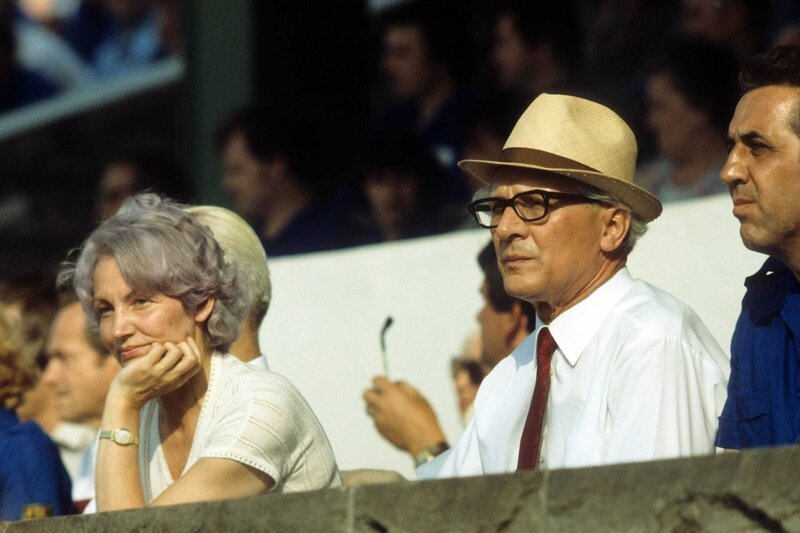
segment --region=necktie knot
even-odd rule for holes
[[[557,344],[550,332],[549,328],[542,328],[539,333],[537,341],[537,367],[541,364],[540,361],[543,357],[549,361],[557,348]]]

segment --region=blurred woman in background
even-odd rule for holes
[[[35,385],[38,379],[38,369],[22,355],[22,343],[7,321],[5,313],[0,313],[0,520],[5,521],[69,514],[73,512],[70,479],[60,459],[57,447],[34,421],[20,422],[15,412],[25,393]]]

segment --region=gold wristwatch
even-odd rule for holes
[[[117,428],[113,430],[106,430],[100,431],[99,439],[108,439],[117,444],[122,446],[135,445],[139,445],[139,439],[129,430],[125,428]]]

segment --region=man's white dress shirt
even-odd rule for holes
[[[520,439],[531,401],[536,375],[535,348],[540,328],[548,326],[558,346],[552,360],[550,390],[541,447],[541,461],[544,468],[579,467],[713,453],[718,417],[725,401],[730,360],[695,313],[678,299],[640,280],[634,280],[625,267],[586,298],[554,319],[549,325],[538,323],[535,331],[493,369],[481,385],[475,403],[473,419],[456,446],[417,470],[418,478],[466,476],[516,471]]]

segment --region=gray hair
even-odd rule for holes
[[[630,217],[630,223],[628,231],[618,251],[626,258],[632,251],[638,239],[646,233],[647,229],[646,222],[634,213],[630,206],[618,199],[615,195],[598,189],[589,185],[576,181],[580,194],[588,198],[602,202],[612,208],[621,209],[629,213]]]
[[[239,334],[240,324],[248,312],[247,304],[251,299],[240,294],[241,286],[238,268],[235,263],[225,260],[224,252],[207,227],[197,222],[176,202],[152,193],[140,193],[127,200],[115,215],[101,224],[84,242],[74,263],[66,263],[59,274],[59,283],[73,285],[84,309],[91,327],[97,329],[99,317],[92,304],[94,273],[99,257],[106,254],[115,258],[126,282],[136,290],[157,292],[179,299],[187,311],[197,310],[211,297],[215,298],[214,306],[205,326],[205,339],[210,348],[226,351]]]
[[[216,206],[205,205],[188,207],[186,211],[191,214],[193,218],[210,229],[230,260],[236,262],[245,281],[251,285],[253,299],[247,302],[250,309],[249,318],[253,326],[258,328],[266,315],[271,299],[271,284],[266,253],[262,244],[252,227],[239,215],[228,209]]]

